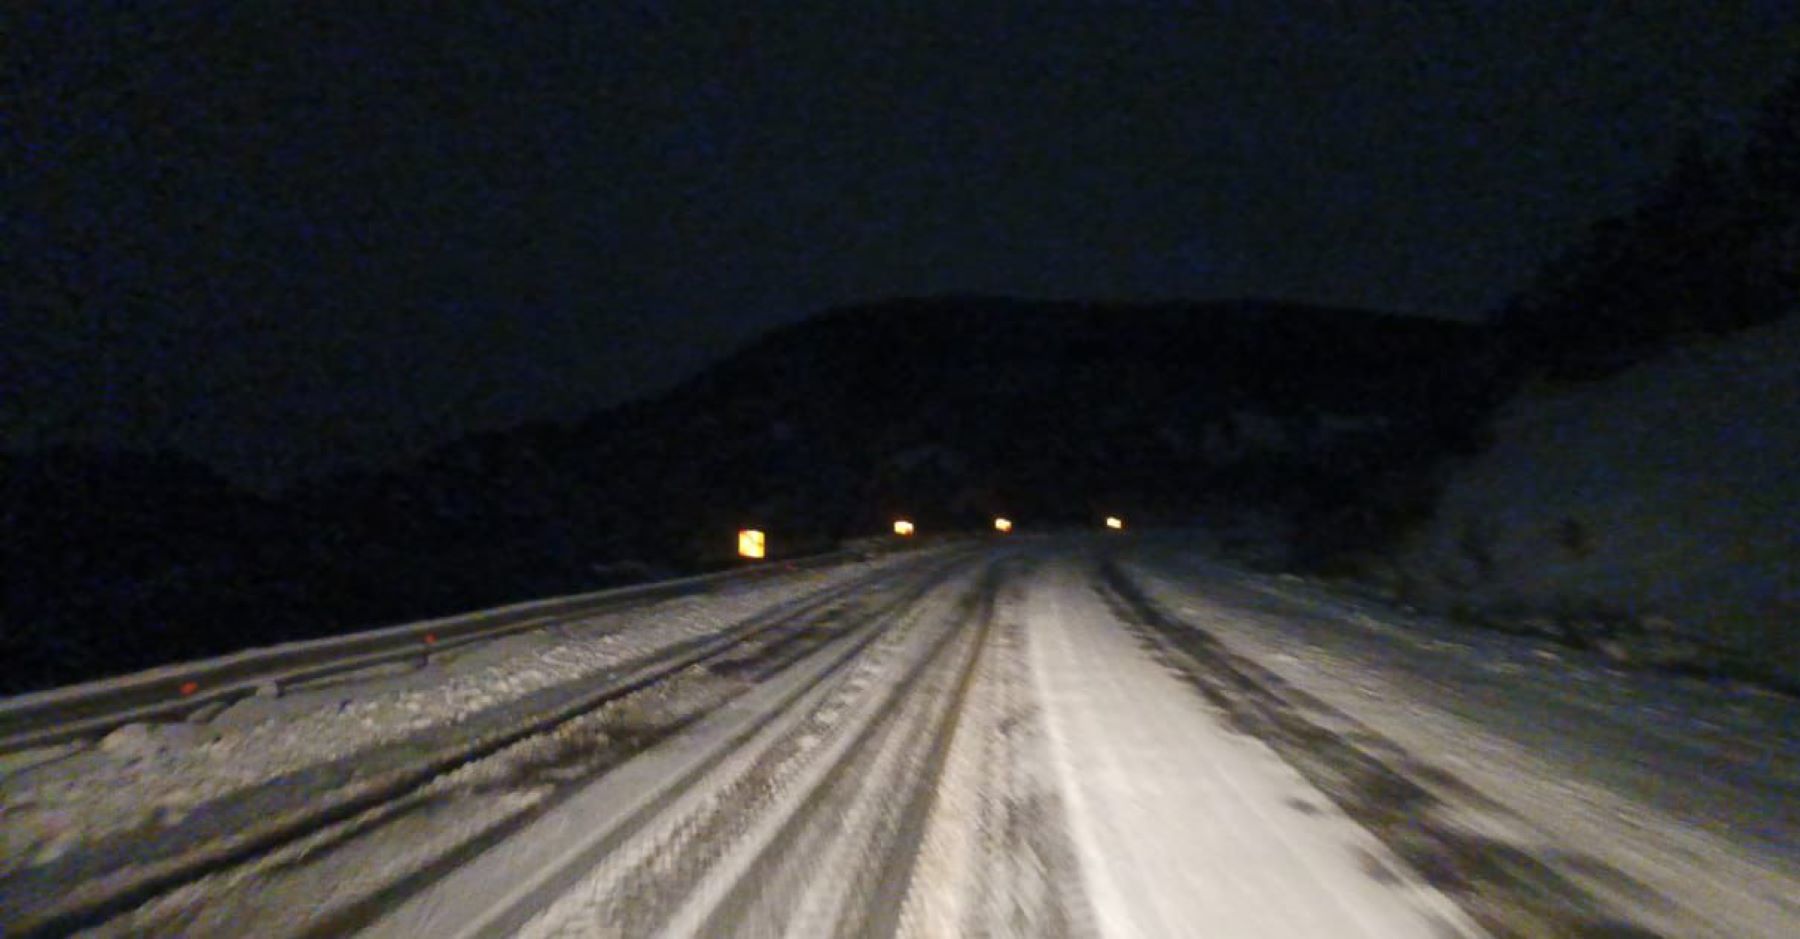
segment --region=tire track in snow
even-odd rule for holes
[[[744,746],[703,780],[690,780],[674,802],[639,823],[607,852],[593,872],[520,930],[524,936],[645,935],[881,934],[892,930],[947,743],[984,640],[1000,568],[991,560],[955,604],[927,601],[859,659],[841,679],[790,706],[784,720]]]
[[[1658,934],[1633,923],[1630,917],[1558,869],[1578,864],[1585,876],[1604,879],[1618,891],[1653,906],[1659,900],[1652,890],[1592,858],[1561,858],[1554,864],[1452,816],[1447,805],[1430,787],[1455,791],[1465,805],[1496,816],[1507,811],[1443,769],[1424,763],[1370,729],[1229,650],[1202,629],[1173,617],[1149,599],[1113,559],[1102,564],[1102,592],[1121,620],[1133,626],[1146,650],[1186,680],[1238,730],[1265,742],[1426,881],[1456,901],[1485,930],[1502,937],[1652,937]],[[1370,876],[1394,876],[1375,867]]]
[[[908,939],[934,939],[945,936],[1028,936],[1055,939],[1098,934],[1082,885],[1078,858],[1067,831],[1067,820],[1049,757],[1042,712],[1031,688],[1021,571],[1001,592],[992,632],[949,750],[896,932]]]
[[[124,849],[97,851],[0,881],[0,907],[6,910],[9,936],[56,935],[102,925],[189,886],[273,856],[290,846],[321,837],[331,841],[344,825],[381,825],[415,795],[441,778],[582,718],[608,703],[663,682],[698,664],[728,654],[743,641],[818,614],[880,578],[859,577],[781,604],[719,633],[681,643],[649,660],[634,661],[579,682],[543,690],[459,725],[433,728],[402,742],[290,774],[208,805],[193,832],[181,825],[148,838],[129,833]],[[295,805],[292,792],[314,792],[313,801]],[[935,574],[948,566],[941,561],[922,565]],[[236,815],[238,823],[221,826],[218,819]],[[288,923],[282,930],[290,934],[306,927]],[[124,933],[140,932],[139,925],[120,925]]]

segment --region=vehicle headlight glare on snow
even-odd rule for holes
[[[903,536],[911,536],[914,532],[914,525],[910,520],[898,520],[893,523],[893,530],[896,535]]]
[[[1115,516],[1108,516],[1105,520],[1105,524],[1108,529],[1115,530],[1123,530],[1124,526],[1123,520]]]
[[[741,557],[759,559],[766,557],[766,538],[763,531],[751,529],[746,529],[738,532],[738,553]]]
[[[1012,531],[1013,523],[1008,519],[1003,517],[999,517],[994,520],[994,527],[996,531],[1004,533]]]

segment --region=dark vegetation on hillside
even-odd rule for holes
[[[1798,67],[1764,103],[1742,152],[1729,158],[1713,154],[1702,137],[1687,137],[1675,165],[1630,212],[1597,223],[1586,238],[1550,262],[1497,316],[1518,371],[1563,380],[1587,380],[1610,376],[1662,350],[1701,337],[1732,332],[1791,314],[1800,304],[1800,71]]]
[[[925,530],[978,529],[1000,511],[1028,526],[1085,525],[1112,511],[1144,524],[1185,520],[1207,506],[1319,503],[1351,498],[1375,478],[1408,471],[1443,448],[1462,447],[1488,399],[1472,375],[1489,366],[1487,331],[1481,327],[1352,311],[1257,303],[1152,306],[1058,304],[948,297],[839,310],[773,333],[664,397],[605,411],[573,426],[539,425],[469,437],[402,469],[319,479],[270,500],[239,492],[204,467],[170,455],[120,455],[61,450],[9,457],[0,480],[0,511],[5,512],[4,690],[14,692],[252,646],[731,564],[732,532],[743,524],[766,528],[778,553],[799,554],[881,531],[895,514],[913,516]]]
[[[1598,224],[1588,238],[1556,259],[1486,327],[1269,303],[1145,306],[1037,303],[977,298],[902,301],[830,313],[773,334],[666,396],[605,411],[575,425],[535,425],[466,438],[407,468],[318,479],[270,500],[239,491],[205,467],[169,454],[115,454],[59,449],[0,457],[0,693],[18,692],[248,647],[730,564],[731,530],[750,523],[769,529],[778,555],[823,549],[908,514],[928,530],[978,528],[1002,510],[1028,525],[1089,524],[1102,513],[1121,512],[1144,524],[1185,521],[1223,506],[1278,510],[1294,523],[1290,562],[1317,570],[1354,570],[1429,516],[1446,466],[1480,449],[1492,409],[1525,379],[1585,380],[1609,376],[1676,344],[1772,320],[1800,308],[1800,70],[1769,98],[1741,155],[1720,159],[1697,140],[1634,211]]]
[[[1496,404],[1530,382],[1575,383],[1606,379],[1675,347],[1767,323],[1800,311],[1800,69],[1799,65],[1765,101],[1740,152],[1722,156],[1702,138],[1691,134],[1683,143],[1674,166],[1625,213],[1598,221],[1587,236],[1552,258],[1534,278],[1489,318],[1498,339],[1494,369],[1478,369],[1471,382]],[[1433,460],[1411,460],[1356,480],[1357,492],[1313,491],[1294,516],[1294,536],[1286,561],[1312,572],[1362,574],[1385,565],[1387,556],[1408,534],[1430,519],[1446,477],[1469,448],[1446,448]],[[1491,412],[1476,417],[1457,440],[1480,449]]]

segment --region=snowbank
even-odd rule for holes
[[[1621,658],[1677,667],[1753,672],[1795,687],[1800,681],[1800,315],[1675,351],[1601,383],[1528,389],[1501,411],[1492,447],[1453,475],[1433,519],[1402,551],[1403,590],[1415,603],[1558,633]]]

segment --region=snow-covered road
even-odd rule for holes
[[[608,624],[578,624],[402,679],[375,677],[193,731],[140,730],[148,741],[201,735],[184,745],[100,746],[16,761],[0,780],[0,935],[81,928],[95,935],[637,936],[641,935],[1174,936],[1788,936],[1800,934],[1800,866],[1794,862],[1795,703],[1761,693],[1663,687],[1647,697],[1640,679],[1576,665],[1506,638],[1468,634],[1219,565],[1184,542],[1068,537],[897,557],[760,585],[732,596],[685,599]],[[295,775],[361,753],[389,768],[465,733],[486,733],[532,701],[570,712],[383,801],[347,811],[297,838],[218,862],[98,916],[43,918],[91,870],[102,880],[148,865],[251,793],[280,809],[321,798],[294,779],[352,786],[358,774]],[[567,701],[685,649],[691,664],[582,710]],[[1650,776],[1699,772],[1709,777],[1685,800],[1646,784]],[[299,742],[276,758],[245,737]],[[326,744],[340,722],[353,743]]]
[[[1338,809],[1264,743],[1219,720],[1178,674],[1150,655],[1096,593],[1091,565],[1066,561],[1048,565],[1034,584],[1022,615],[1030,630],[1031,667],[1086,891],[1103,934],[1121,936],[1229,935],[1233,936],[1443,937],[1473,932],[1457,910]]]
[[[1736,683],[1624,670],[1598,655],[1417,616],[1294,580],[1253,575],[1216,563],[1201,551],[1135,550],[1121,565],[1163,624],[1162,645],[1181,646],[1232,718],[1256,726],[1297,767],[1485,922],[1522,935],[1800,936],[1800,705],[1792,698]]]

